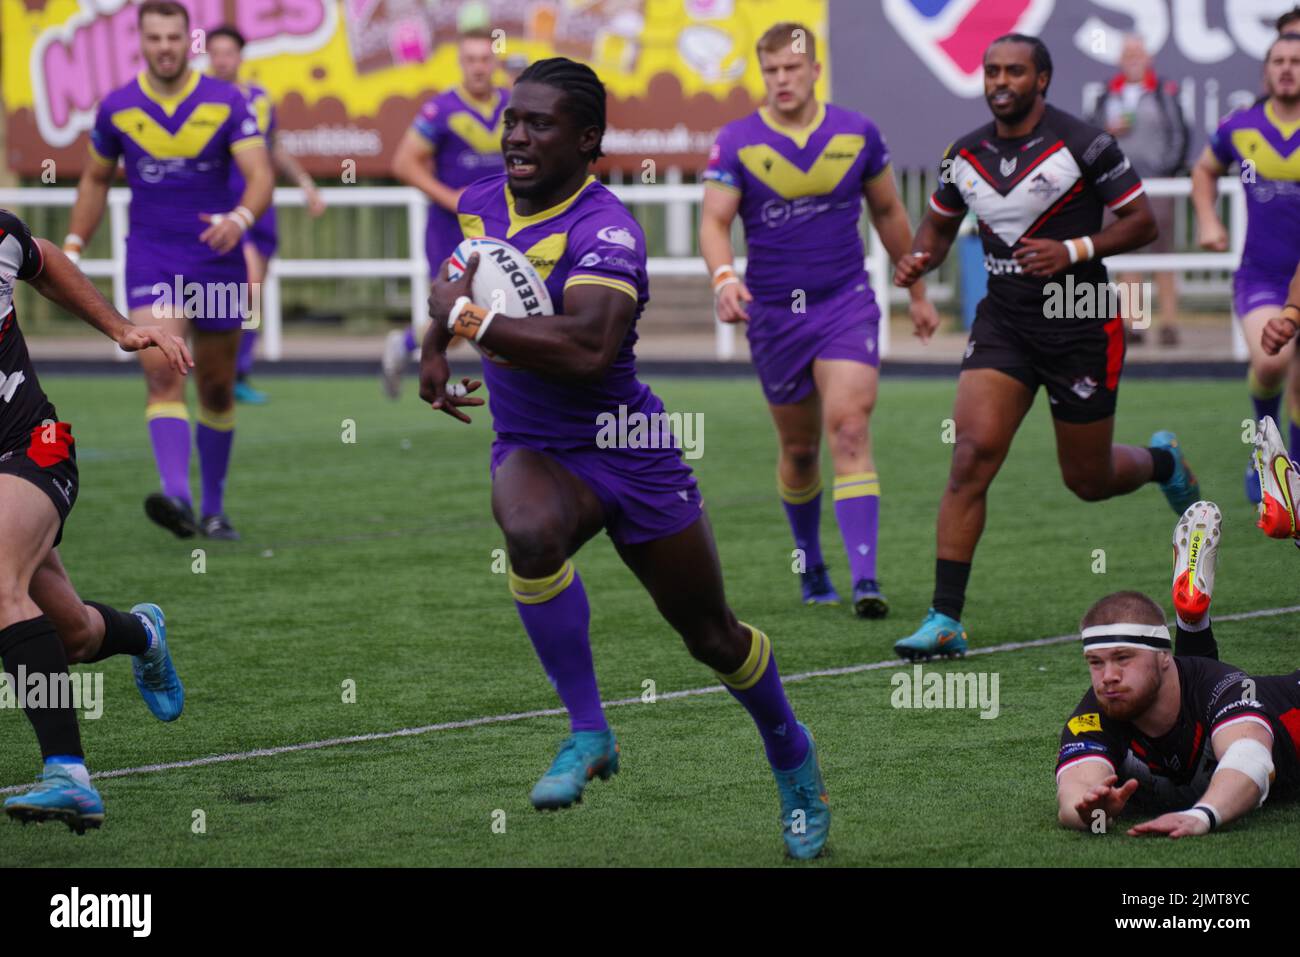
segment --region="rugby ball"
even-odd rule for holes
[[[512,317],[554,315],[554,309],[543,279],[525,255],[507,242],[495,238],[482,237],[463,240],[450,255],[449,275],[452,280],[458,279],[464,274],[470,256],[477,253],[480,258],[471,289],[471,299],[477,305],[487,310]],[[509,366],[510,362],[471,340],[471,344],[488,360],[498,365]]]

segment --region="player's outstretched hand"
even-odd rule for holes
[[[463,377],[459,383],[447,384],[450,374],[449,365],[444,354],[436,349],[425,348],[422,352],[420,365],[419,392],[421,399],[429,403],[432,409],[441,411],[467,424],[472,421],[459,407],[483,406],[484,399],[470,395],[481,387],[481,381]]]
[[[450,258],[444,261],[437,276],[431,284],[428,300],[429,318],[441,327],[446,325],[448,317],[456,301],[462,296],[472,297],[472,282],[479,263],[479,253],[473,253],[469,258],[463,275],[457,280],[450,279]]]
[[[172,335],[159,326],[126,325],[116,340],[119,347],[128,352],[134,352],[153,347],[161,350],[166,357],[170,365],[183,375],[187,375],[195,363],[183,338]]]
[[[923,344],[927,343],[940,324],[940,318],[936,308],[929,299],[911,300],[909,308],[914,327],[914,334],[920,339]]]
[[[1198,243],[1202,249],[1209,251],[1224,252],[1228,250],[1229,246],[1228,233],[1221,220],[1215,219],[1211,221],[1202,221],[1199,226],[1198,233]]]
[[[725,323],[733,323],[750,320],[745,305],[753,301],[752,295],[742,281],[737,279],[733,282],[729,280],[718,292],[715,298],[715,307],[718,320]]]
[[[1191,836],[1199,836],[1209,832],[1210,826],[1202,815],[1179,812],[1170,812],[1150,821],[1136,825],[1128,830],[1128,836],[1165,835],[1174,839]]]
[[[210,224],[200,235],[199,239],[215,251],[222,254],[228,253],[240,243],[244,232],[236,219],[224,214],[199,214],[199,218],[203,221]]]
[[[1269,319],[1262,331],[1261,344],[1266,354],[1272,356],[1277,355],[1283,347],[1295,337],[1298,331],[1296,326],[1280,314]]]
[[[1115,775],[1110,775],[1099,784],[1089,788],[1075,805],[1075,809],[1083,822],[1091,824],[1094,810],[1101,809],[1108,819],[1116,818],[1122,811],[1130,797],[1137,791],[1139,784],[1137,780],[1132,778],[1119,788],[1113,787],[1119,778]]]
[[[923,252],[905,254],[896,265],[893,281],[896,286],[906,288],[915,284],[924,274],[932,254]]]
[[[1029,239],[1021,242],[1013,253],[1013,257],[1026,275],[1043,278],[1058,274],[1070,266],[1069,251],[1063,242],[1050,239]]]

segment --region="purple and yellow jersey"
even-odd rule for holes
[[[1235,112],[1222,121],[1210,140],[1210,147],[1219,162],[1229,169],[1242,166],[1248,215],[1248,223],[1242,262],[1265,272],[1291,275],[1300,261],[1300,121],[1285,124],[1277,118],[1270,99],[1249,108]]]
[[[758,301],[778,302],[788,307],[794,290],[803,289],[811,300],[833,294],[864,274],[864,244],[858,230],[865,184],[889,170],[889,151],[876,125],[862,114],[823,103],[813,121],[801,131],[778,126],[765,107],[720,129],[703,177],[707,185],[738,193],[747,246],[746,284]]]
[[[600,380],[588,382],[545,377],[532,371],[485,362],[483,370],[495,432],[500,436],[554,448],[594,448],[600,427],[599,415],[626,407],[628,413],[662,411],[662,405],[652,391],[637,380],[634,347],[638,337],[636,324],[649,297],[644,234],[634,217],[610,191],[590,176],[572,196],[552,208],[527,216],[516,214],[505,174],[474,183],[459,198],[459,220],[465,238],[490,237],[505,240],[524,253],[545,281],[556,314],[565,313],[565,291],[581,285],[600,285],[631,297],[636,304],[636,314],[616,358]]]
[[[209,225],[198,218],[201,213],[225,213],[231,208],[229,182],[234,153],[266,144],[261,131],[242,94],[232,85],[192,71],[187,85],[171,98],[153,92],[144,74],[108,94],[100,104],[91,136],[91,156],[98,162],[114,166],[121,158],[132,193],[129,216],[130,240],[166,246],[176,255],[194,254],[208,259],[212,252],[197,238]]]
[[[236,88],[244,99],[250,112],[256,120],[258,129],[270,150],[276,127],[275,107],[267,91],[259,85],[250,83],[237,83]],[[246,187],[245,179],[237,164],[232,162],[230,166],[230,209],[238,205]],[[254,225],[253,230],[274,237],[277,229],[275,208],[272,203]]]
[[[483,111],[467,93],[463,95],[456,88],[428,99],[411,126],[433,149],[433,176],[452,189],[463,188],[485,177],[502,173],[504,168],[501,146],[503,113],[509,97],[508,89],[495,90],[491,107]],[[430,203],[425,245],[431,271],[437,268],[461,240],[461,230],[454,213]]]

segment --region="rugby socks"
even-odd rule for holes
[[[69,699],[57,689],[67,688],[68,666],[65,650],[52,623],[45,615],[12,624],[0,630],[0,661],[13,682],[25,682],[23,709],[34,729],[44,759],[58,758],[84,762],[76,714]],[[34,700],[32,677],[44,678],[44,693]],[[11,693],[17,694],[19,689],[17,684],[11,684]]]
[[[242,380],[250,374],[253,365],[255,348],[258,334],[256,329],[245,329],[242,333],[238,352],[236,370],[238,378]]]
[[[963,610],[965,593],[971,570],[971,563],[941,559],[936,559],[935,588],[932,603],[934,610],[959,622]]]
[[[820,543],[820,525],[822,485],[819,477],[805,489],[793,489],[785,485],[778,476],[778,487],[797,548],[803,552],[805,569],[812,569],[824,564]]]
[[[132,613],[127,613],[93,601],[86,601],[85,604],[95,609],[102,616],[105,626],[104,636],[99,650],[93,657],[86,659],[87,663],[97,662],[117,655],[142,656],[149,650],[153,639],[142,617]]]
[[[1276,423],[1279,418],[1282,393],[1285,385],[1281,384],[1271,389],[1266,389],[1259,383],[1253,369],[1248,371],[1247,381],[1248,389],[1254,407],[1255,419],[1258,420],[1270,415]]]
[[[202,495],[201,517],[223,514],[224,486],[229,464],[234,435],[235,415],[233,406],[229,411],[216,412],[200,407],[196,429],[196,443],[199,451]]]
[[[607,730],[596,679],[588,634],[590,611],[585,589],[572,561],[567,561],[555,574],[535,579],[523,578],[510,571],[509,582],[519,615],[546,674],[562,700],[569,715],[571,732]]]
[[[876,471],[836,475],[833,492],[835,513],[848,559],[852,580],[855,584],[862,579],[876,579],[876,551],[878,534],[880,485]]]
[[[749,655],[739,669],[728,675],[716,673],[727,689],[749,713],[758,728],[770,765],[779,772],[800,768],[807,756],[809,748],[807,737],[800,730],[783,688],[772,651],[770,638],[752,626],[742,622],[752,635]]]
[[[1169,481],[1172,477],[1175,469],[1175,460],[1172,453],[1167,448],[1147,447],[1146,451],[1151,455],[1153,466],[1153,472],[1151,481],[1162,484]]]
[[[1219,660],[1217,643],[1213,635],[1210,616],[1206,614],[1197,624],[1188,624],[1181,617],[1177,617],[1174,653],[1176,657],[1203,657]]]
[[[146,405],[146,416],[156,464],[164,494],[190,502],[189,477],[190,449],[191,444],[188,412],[183,402],[156,402]]]
[[[408,354],[416,351],[418,346],[413,329],[409,325],[404,334],[403,343]]]

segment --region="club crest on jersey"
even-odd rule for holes
[[[630,250],[636,251],[636,241],[631,231],[623,227],[613,226],[606,226],[597,231],[597,237],[605,242],[622,246]]]
[[[970,99],[983,95],[983,53],[993,38],[1009,33],[1038,34],[1052,13],[1056,0],[883,0],[883,12],[898,34],[951,93]]]
[[[1016,170],[1018,163],[1018,157],[1013,156],[1009,159],[1003,158],[1000,161],[1000,170],[1003,177],[1010,177]]]

